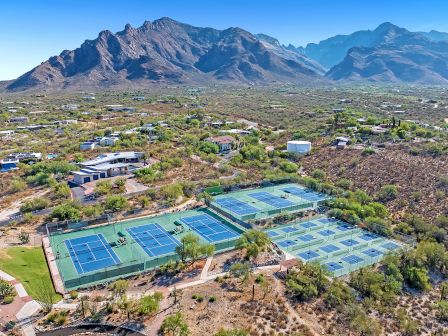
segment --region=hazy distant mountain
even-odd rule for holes
[[[8,91],[17,91],[31,89],[49,89],[127,87],[158,83],[208,83],[219,80],[246,83],[264,83],[277,82],[310,83],[323,80],[321,66],[303,56],[287,57],[281,50],[261,41],[247,31],[237,28],[222,30],[195,27],[175,21],[169,18],[163,18],[152,22],[146,21],[139,29],[127,25],[123,31],[116,33],[103,30],[95,40],[86,40],[79,48],[72,51],[65,50],[58,56],[54,56],[20,77],[7,86]]]
[[[355,80],[385,82],[397,82],[431,84],[448,84],[448,42],[435,42],[429,39],[422,34],[418,33],[412,33],[402,28],[392,28],[392,30],[386,34],[387,38],[382,44],[374,47],[354,47],[349,50],[343,61],[331,68],[326,76],[334,80],[345,80],[351,81]]]
[[[299,48],[295,48],[295,47],[291,45],[288,47],[281,45],[279,41],[275,38],[264,34],[256,34],[255,37],[258,38],[267,49],[286,59],[294,60],[303,66],[309,68],[313,70],[317,73],[323,75],[325,74],[326,70],[322,65],[315,61],[309,58],[302,53]]]
[[[317,43],[309,43],[303,50],[303,54],[318,62],[328,69],[342,61],[350,49],[354,47],[375,47],[381,44],[386,43],[398,35],[402,34],[406,30],[387,22],[377,27],[375,30],[364,30],[355,32],[349,35],[337,35]]]
[[[448,42],[448,33],[432,30],[429,32],[418,32],[423,35],[432,41],[437,42]]]

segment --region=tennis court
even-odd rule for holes
[[[305,262],[313,261],[317,261],[326,266],[331,273],[335,276],[339,276],[347,274],[358,269],[379,262],[388,252],[404,248],[402,244],[341,221],[335,219],[324,217],[316,217],[305,221],[297,222],[279,226],[266,230],[267,234],[279,248],[288,253]]]
[[[217,199],[217,204],[237,214],[238,215],[243,215],[254,214],[260,211],[260,210],[244,202],[240,201],[233,197],[227,197],[225,198]]]
[[[176,246],[180,245],[180,242],[166,231],[158,224],[149,224],[130,228],[127,229],[131,236],[142,248],[150,257],[152,257],[169,254],[175,251]]]
[[[188,217],[183,218],[179,221],[185,224],[193,230],[203,237],[209,242],[217,242],[230,239],[233,239],[239,236],[239,233],[233,230],[229,227],[224,224],[216,218],[206,214],[202,215],[199,215]]]
[[[248,189],[216,195],[210,203],[211,208],[216,210],[235,220],[244,221],[257,220],[271,218],[281,213],[291,213],[316,208],[325,200],[330,198],[330,196],[307,189],[297,184],[292,183],[288,183],[253,189]]]
[[[100,283],[106,283],[121,278],[154,269],[171,261],[176,261],[180,258],[175,251],[176,246],[180,244],[183,237],[188,234],[193,234],[199,237],[201,243],[209,243],[214,245],[216,253],[234,249],[237,238],[243,233],[243,228],[229,221],[206,208],[202,208],[149,217],[144,217],[96,226],[79,228],[77,225],[73,231],[52,232],[49,237],[50,243],[53,253],[56,257],[56,264],[66,290],[81,288]]]
[[[82,274],[119,264],[120,260],[105,240],[103,234],[98,234],[94,235],[91,235],[84,237],[65,240],[65,243],[74,266],[78,274]]]
[[[253,193],[249,194],[251,197],[270,205],[278,208],[282,208],[294,205],[294,203],[283,198],[278,196],[273,195],[267,192],[255,192],[257,193]]]

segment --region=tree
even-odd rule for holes
[[[207,154],[213,153],[214,154],[220,153],[219,152],[219,147],[218,145],[208,141],[205,141],[200,143],[199,150]]]
[[[113,293],[115,299],[117,299],[120,297],[124,296],[126,292],[129,287],[129,283],[127,280],[121,279],[116,281],[110,285],[110,289]]]
[[[236,247],[240,249],[244,249],[246,252],[246,256],[248,259],[252,258],[256,258],[261,251],[265,251],[270,248],[271,241],[269,237],[266,232],[253,229],[250,229],[242,234],[240,238],[236,241]]]
[[[160,329],[163,334],[169,336],[187,336],[189,333],[189,329],[187,324],[185,321],[183,316],[181,312],[177,312],[177,313],[167,316],[164,320],[162,324]]]
[[[30,234],[29,233],[24,231],[20,231],[19,235],[18,237],[20,241],[22,244],[26,244],[29,243],[30,238]]]
[[[308,263],[300,266],[302,267],[292,269],[287,276],[286,281],[286,288],[291,293],[300,301],[306,301],[312,298],[317,297],[325,291],[329,284],[328,276],[329,274],[327,270],[317,263]]]
[[[378,199],[384,202],[386,202],[395,199],[398,195],[398,190],[396,186],[394,185],[386,185],[382,187],[378,193]]]
[[[354,302],[355,301],[355,297],[350,288],[342,281],[336,278],[329,286],[327,291],[323,297],[324,301],[328,308],[332,309],[340,307]]]
[[[128,319],[130,319],[132,313],[133,314],[137,309],[137,302],[134,300],[129,298],[125,295],[122,295],[118,302],[118,307],[123,310],[124,310],[126,314]]]
[[[4,298],[10,297],[14,297],[16,294],[15,287],[8,282],[2,279],[0,279],[0,300],[2,301],[6,299]]]
[[[150,200],[147,196],[143,195],[138,198],[138,203],[140,204],[141,208],[145,208],[150,204]]]
[[[155,292],[154,294],[141,297],[138,303],[139,307],[138,308],[139,313],[145,315],[152,314],[156,313],[159,309],[160,305],[159,304],[160,302],[163,298],[163,294],[160,292]]]
[[[249,334],[246,330],[240,329],[226,329],[222,328],[213,336],[249,336]]]
[[[440,320],[444,321],[448,321],[448,301],[444,300],[439,300],[441,301],[436,302],[435,307],[437,311],[437,315]]]
[[[181,244],[176,247],[176,253],[180,255],[182,262],[184,262],[189,259],[193,262],[200,258],[202,256],[209,256],[213,255],[214,251],[214,246],[210,244],[201,244],[199,237],[192,233],[187,233],[181,240]]]
[[[247,263],[235,263],[230,267],[229,272],[231,276],[241,279],[243,283],[248,281],[250,276],[251,268],[249,264]]]
[[[60,220],[79,220],[81,217],[80,205],[73,202],[66,202],[54,208],[50,216],[53,218],[56,218]]]
[[[129,205],[127,200],[124,196],[120,195],[111,195],[106,197],[104,204],[105,208],[114,211],[120,211],[126,209]]]
[[[65,199],[70,198],[71,194],[70,188],[66,182],[60,182],[62,183],[58,183],[53,186],[53,194],[56,199]]]

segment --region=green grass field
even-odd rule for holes
[[[47,265],[44,253],[41,247],[12,247],[0,251],[0,269],[14,277],[23,284],[29,295],[33,297],[38,296],[39,289],[43,286],[47,287],[54,288]],[[55,302],[59,301],[61,298],[60,294],[54,293],[53,300]]]

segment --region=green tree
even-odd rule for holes
[[[110,195],[106,197],[104,204],[105,208],[114,211],[120,211],[126,209],[129,205],[127,200],[124,196],[120,195]]]
[[[317,297],[325,291],[329,284],[328,276],[329,274],[327,270],[317,263],[307,263],[298,268],[292,269],[287,276],[286,281],[286,288],[291,293],[300,301],[305,301]]]
[[[189,329],[187,324],[181,312],[177,312],[177,313],[167,316],[164,320],[162,324],[160,329],[163,334],[163,335],[170,336],[187,336],[189,333]]]
[[[214,245],[208,244],[201,244],[199,237],[192,233],[187,233],[181,240],[181,244],[176,247],[176,253],[180,255],[182,262],[184,262],[189,259],[193,262],[203,256],[209,256],[213,255],[214,251]]]
[[[246,330],[240,329],[225,329],[221,328],[214,336],[249,336],[249,334]]]
[[[236,241],[236,247],[240,249],[244,249],[246,252],[246,258],[256,258],[260,252],[268,250],[271,244],[269,237],[266,232],[254,229],[250,229],[242,234],[240,238]]]
[[[163,298],[163,294],[160,292],[155,292],[154,294],[141,297],[138,303],[139,307],[138,308],[139,313],[145,315],[153,314],[159,311],[160,306],[160,302],[161,302]]]
[[[379,191],[377,196],[380,201],[386,202],[395,199],[398,195],[398,190],[396,186],[394,185],[386,185],[382,187],[381,187],[380,191]]]
[[[54,208],[51,214],[51,218],[56,218],[59,220],[79,220],[81,217],[82,212],[81,214],[80,206],[74,202],[66,202]]]

